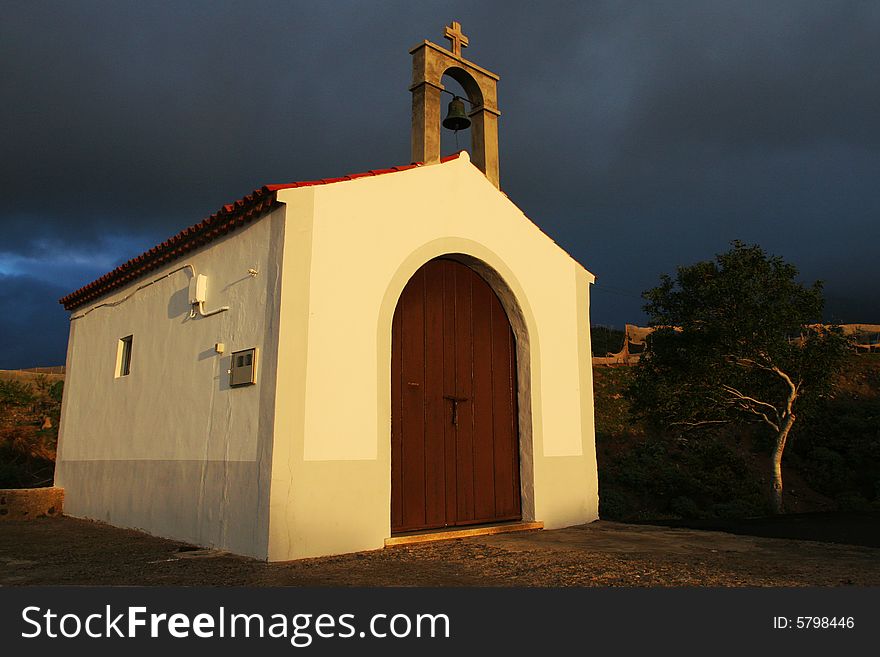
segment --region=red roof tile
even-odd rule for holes
[[[279,206],[276,193],[279,190],[328,184],[408,170],[420,166],[421,162],[409,165],[352,174],[341,177],[263,186],[245,197],[223,206],[219,210],[200,222],[181,231],[174,236],[136,257],[129,260],[110,272],[58,300],[68,310],[73,310],[139,278],[171,261],[267,214]],[[459,157],[457,153],[440,160],[446,162]]]

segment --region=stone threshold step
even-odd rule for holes
[[[515,522],[450,529],[429,530],[396,535],[385,539],[384,546],[388,547],[462,538],[474,536],[487,535],[521,531],[531,531],[543,529],[544,523],[540,521],[534,522]]]

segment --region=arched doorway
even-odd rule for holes
[[[439,257],[423,265],[407,283],[396,306],[392,328],[391,527],[393,533],[423,529],[521,519],[516,363],[516,343],[508,317],[496,294],[484,279],[461,262]]]

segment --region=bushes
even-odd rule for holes
[[[0,380],[0,404],[7,408],[11,406],[27,406],[33,404],[36,399],[33,389],[29,384],[12,379],[7,380]]]
[[[0,488],[26,488],[52,485],[63,381],[53,381],[46,374],[37,374],[26,378],[21,376],[0,379]]]
[[[620,393],[632,382],[633,368],[594,368],[595,413],[600,492],[600,518],[623,520],[674,518],[738,517],[763,514],[767,511],[765,494],[761,493],[761,482],[748,462],[747,455],[734,437],[716,433],[686,438],[646,430],[644,423],[631,418],[628,399]]]
[[[50,385],[48,389],[48,394],[51,399],[58,404],[60,404],[62,400],[64,381],[60,380]]]
[[[643,439],[635,443],[614,462],[607,463],[601,474],[600,504],[605,517],[611,519],[642,519],[652,517],[706,518],[716,517],[740,517],[765,514],[768,510],[767,502],[758,481],[754,477],[745,458],[734,450],[721,437],[707,436],[686,440],[666,436]]]
[[[880,507],[880,384],[880,369],[861,356],[855,358],[842,382],[842,392],[835,398],[829,399],[810,420],[809,425],[795,435],[792,447],[792,460],[812,488],[835,500],[840,510],[857,511]]]
[[[35,426],[22,425],[0,429],[0,488],[26,488],[52,485],[54,470],[56,435],[52,430],[41,431]]]
[[[626,335],[625,331],[607,326],[591,326],[591,347],[593,356],[603,357],[610,353],[618,353],[623,347]]]
[[[618,490],[612,488],[606,489],[602,487],[603,482],[600,479],[599,517],[603,519],[622,519],[628,517],[632,512],[629,501],[624,493]]]
[[[687,434],[687,440],[647,427],[645,423],[629,416],[630,401],[620,393],[631,384],[633,368],[594,368],[595,413],[600,487],[600,516],[609,519],[636,519],[738,517],[766,514],[766,487],[773,436],[759,430],[717,431],[713,434]],[[784,468],[794,474],[802,506],[798,511],[825,510],[832,501],[840,511],[880,510],[880,354],[852,356],[839,378],[836,394],[802,414],[791,437]]]

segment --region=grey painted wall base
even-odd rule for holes
[[[128,460],[124,461],[65,461],[62,484],[69,489],[64,509],[66,515],[102,521],[117,526],[141,530],[151,534],[215,548],[220,548],[261,559],[267,558],[267,528],[260,526],[258,508],[259,501],[258,466],[253,462]]]

